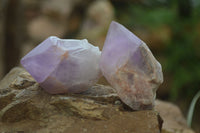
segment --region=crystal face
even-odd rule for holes
[[[24,67],[34,78],[46,91],[52,94],[63,93],[77,93],[81,92],[85,90],[90,86],[97,82],[101,74],[99,67],[99,62],[101,53],[98,47],[91,45],[86,39],[82,40],[64,39],[60,39],[53,36],[48,38],[31,51],[25,56],[21,59],[21,63]]]
[[[122,101],[133,109],[136,110],[148,109],[152,109],[156,95],[156,91],[159,85],[163,82],[163,78],[162,69],[160,63],[155,59],[150,50],[145,43],[136,36],[122,25],[118,23],[113,21],[110,26],[106,39],[102,52],[100,63],[100,68],[103,74],[111,85],[115,88],[118,94]]]

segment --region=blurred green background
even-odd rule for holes
[[[200,0],[116,0],[46,0],[42,1],[36,0],[0,0],[0,80],[12,67],[19,65],[20,58],[46,38],[51,35],[57,36],[61,38],[74,38],[81,39],[86,38],[93,44],[102,48],[110,22],[113,20],[117,21],[129,29],[144,41],[150,48],[155,56],[160,62],[162,64],[164,76],[164,82],[158,90],[158,98],[164,100],[171,101],[179,105],[186,117],[190,102],[200,88]],[[200,101],[198,101],[194,114],[194,118],[192,126],[197,132],[200,132]]]

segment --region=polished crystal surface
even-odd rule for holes
[[[31,51],[25,56],[21,59],[21,63],[23,66],[46,91],[52,94],[63,93],[77,93],[81,92],[85,90],[90,86],[97,82],[101,74],[99,67],[99,62],[101,53],[98,48],[90,44],[86,39],[82,40],[64,39],[60,39],[54,36],[51,36],[44,41]]]
[[[159,85],[163,82],[163,78],[162,69],[160,63],[155,59],[147,45],[141,40],[131,32],[119,23],[113,21],[110,26],[102,52],[100,63],[100,67],[103,74],[111,85],[115,88],[118,94],[122,101],[133,109],[136,110],[149,109],[153,109],[154,102],[156,95],[156,91]]]

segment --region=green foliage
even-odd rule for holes
[[[193,97],[195,93],[199,90],[200,82],[200,61],[199,63],[200,58],[197,53],[200,52],[195,50],[195,45],[198,45],[196,41],[198,39],[197,32],[197,21],[193,21],[196,19],[191,18],[186,20],[178,19],[177,18],[176,25],[171,26],[173,30],[173,37],[165,54],[166,54],[166,72],[170,73],[171,74],[173,78],[173,82],[171,86],[171,91],[170,95],[172,100],[174,100],[178,98],[182,98],[178,96],[181,96],[187,98]]]
[[[146,8],[146,9],[139,7],[130,7],[132,8],[132,12],[136,12],[134,13],[140,12],[140,13],[145,15],[143,16],[141,16],[138,14],[133,15],[138,19],[134,22],[139,25],[148,26],[150,28],[156,28],[161,26],[164,25],[172,23],[175,16],[174,12],[173,11],[166,8]]]
[[[167,8],[160,7],[158,8],[144,8],[144,7],[140,5],[130,4],[118,12],[118,10],[116,10],[118,17],[121,21],[124,24],[128,26],[132,26],[133,24],[136,26],[142,26],[150,28],[156,28],[160,26],[165,24],[169,24],[173,22],[173,20],[175,17],[174,11]],[[120,12],[123,10],[124,12]],[[127,13],[124,13],[125,11]]]

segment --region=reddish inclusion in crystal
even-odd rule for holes
[[[67,59],[68,57],[68,52],[67,51],[62,55],[62,59],[63,58]]]
[[[142,41],[136,36],[123,26],[116,22],[112,22],[109,29],[104,46],[102,52],[100,63],[100,67],[103,74],[111,85],[115,88],[119,96],[123,102],[135,110],[152,109],[153,107],[156,94],[156,91],[158,87],[163,81],[162,69],[160,64],[154,57],[149,49],[143,41]]]
[[[98,47],[91,45],[86,39],[82,40],[64,39],[60,39],[56,37],[49,37],[26,55],[21,59],[21,63],[24,67],[46,91],[52,94],[65,93],[78,93],[84,91],[97,82],[101,75],[99,67],[99,61],[101,53]]]

